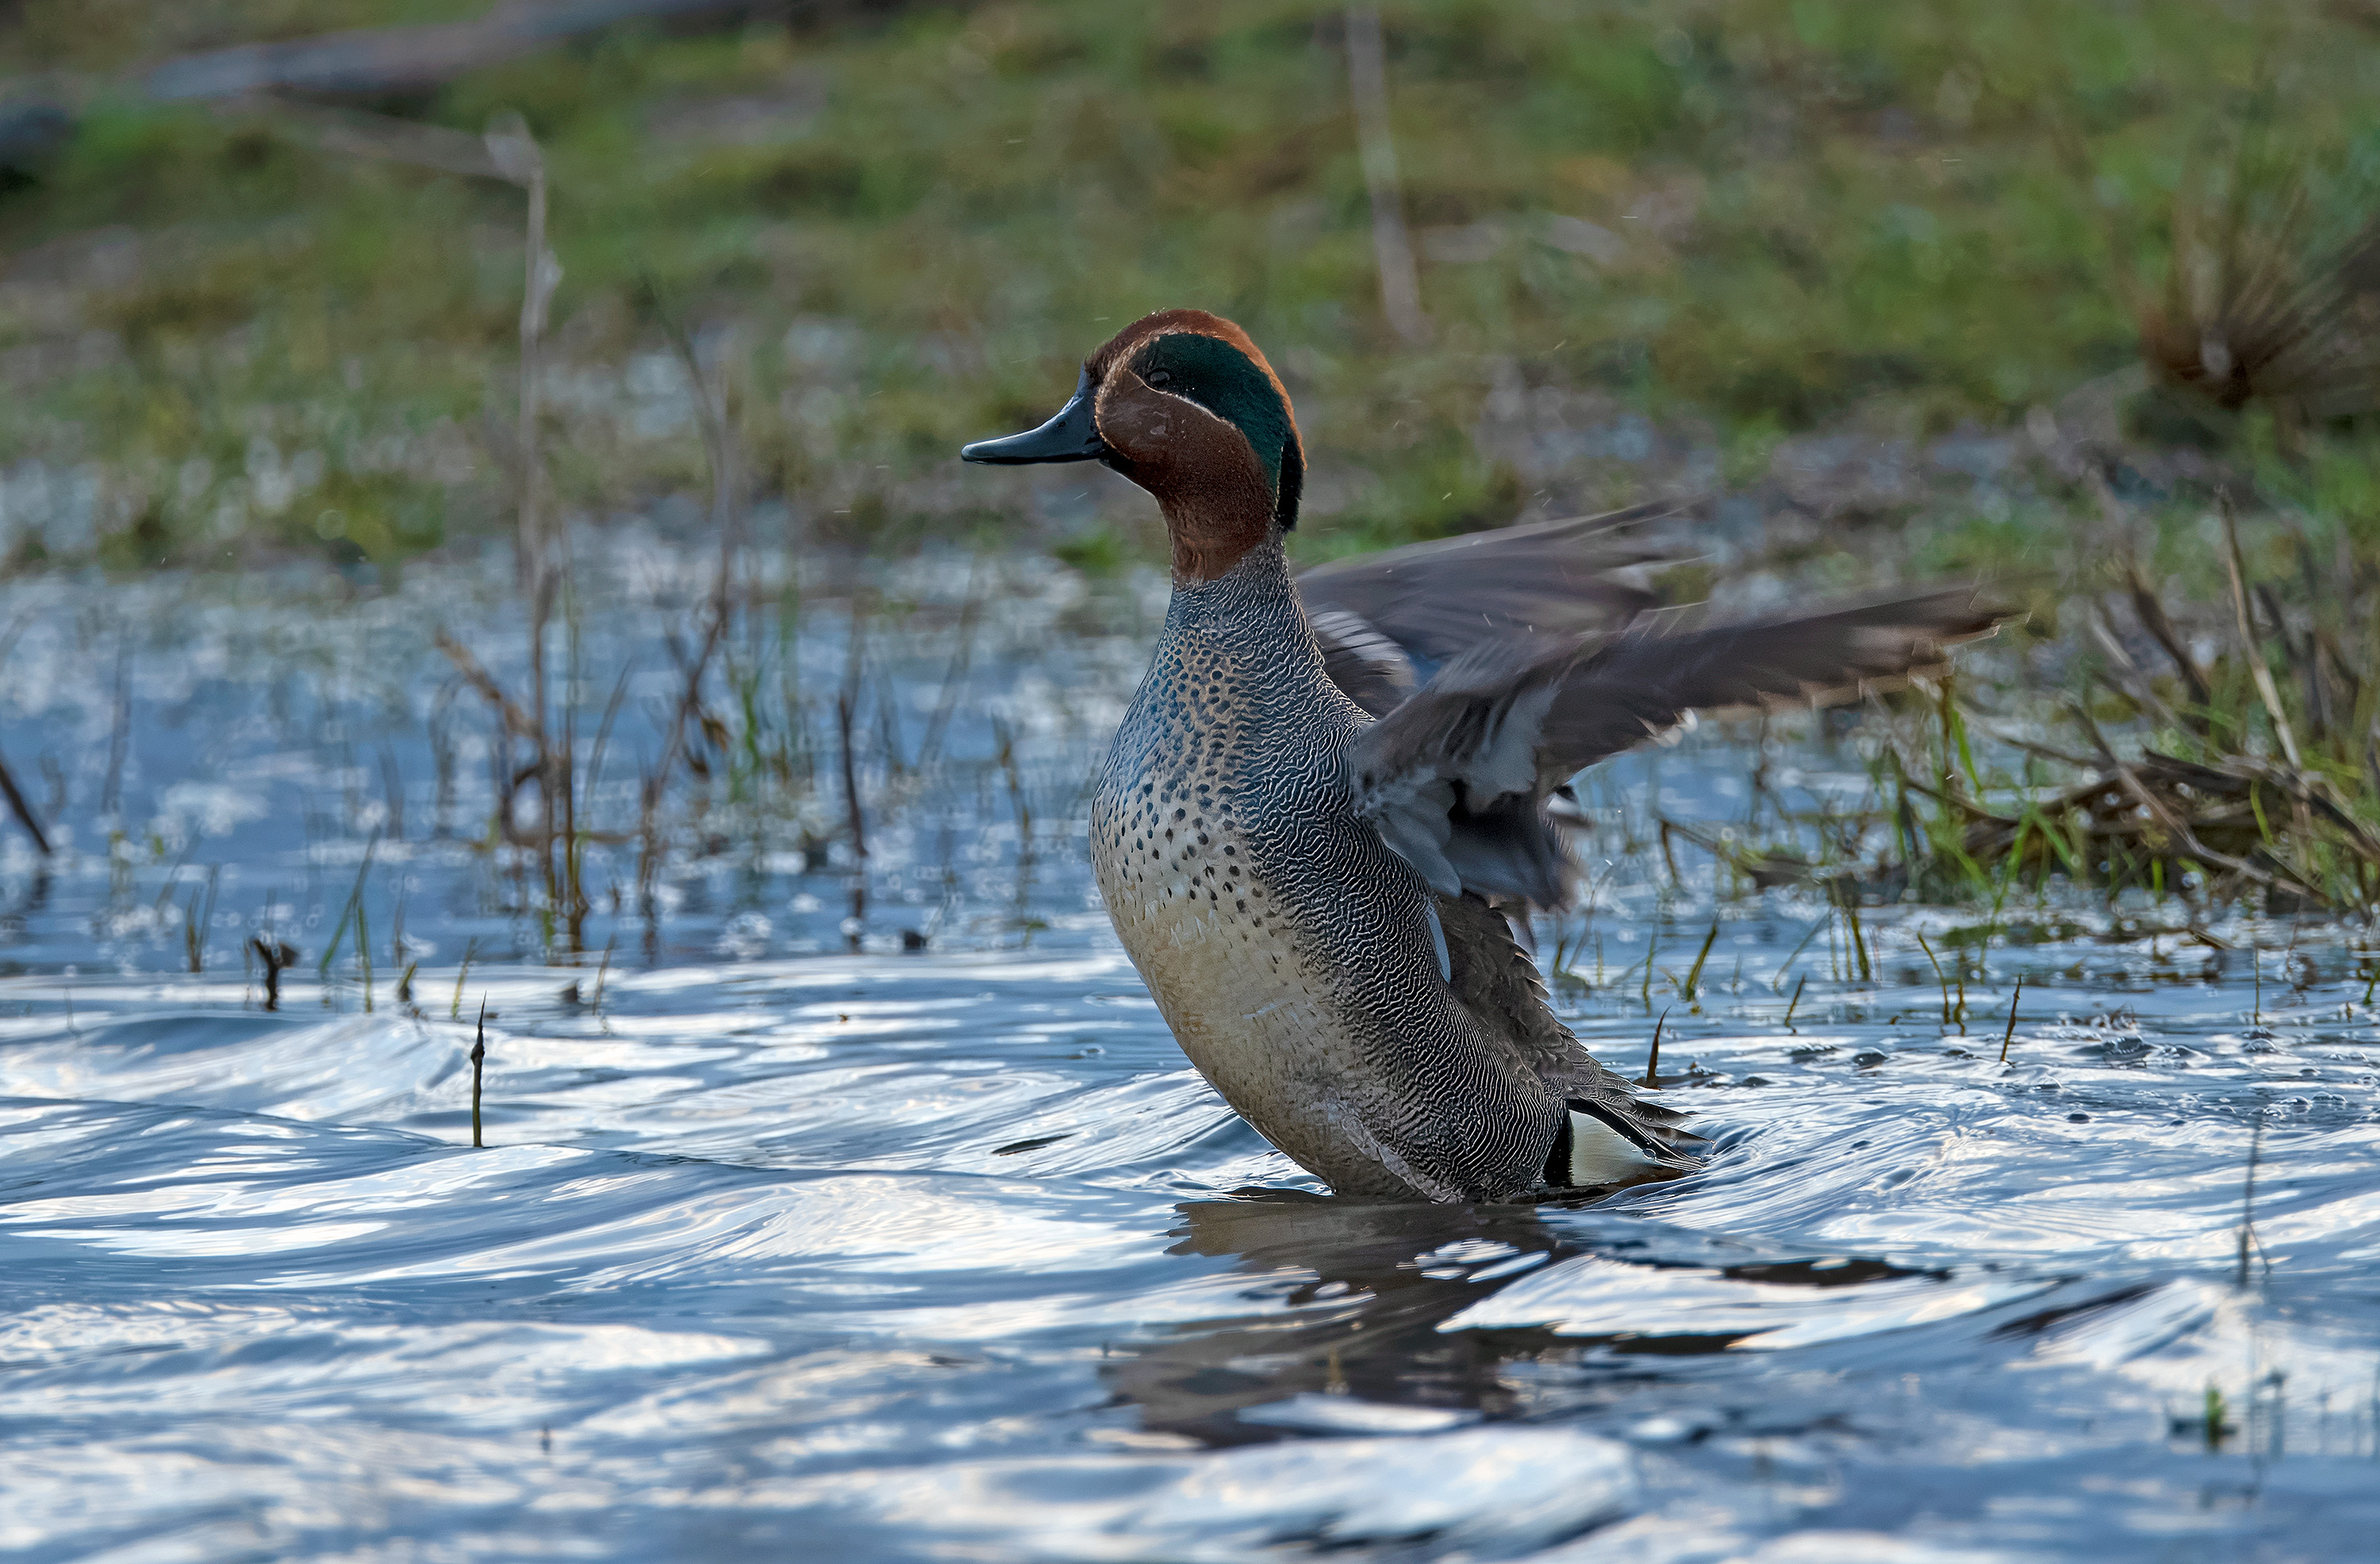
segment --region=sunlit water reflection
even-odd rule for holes
[[[2216,930],[2262,958],[2176,941],[2072,940],[1987,952],[1960,1032],[1912,937],[1955,917],[1877,910],[1876,981],[1840,981],[1805,900],[1726,901],[1697,1007],[1662,979],[1664,1090],[1717,1145],[1706,1172],[1591,1206],[1430,1208],[1334,1202],[1238,1121],[1185,1067],[1090,898],[1067,791],[1133,669],[1128,634],[1054,641],[1055,609],[979,646],[941,770],[887,815],[868,920],[849,950],[844,864],[686,855],[650,961],[633,906],[597,921],[601,977],[515,958],[528,919],[482,853],[432,837],[424,721],[442,673],[392,652],[390,739],[410,828],[346,808],[341,775],[319,724],[271,727],[272,679],[226,661],[219,687],[188,691],[197,746],[140,748],[154,689],[139,684],[115,819],[128,840],[153,827],[176,785],[286,786],[266,811],[111,857],[93,796],[69,787],[63,855],[38,905],[22,901],[0,1000],[0,1554],[29,1558],[747,1558],[1240,1560],[1255,1556],[1615,1560],[2370,1558],[2380,1522],[2380,1030],[2339,929],[2239,923]],[[1641,1071],[1651,1022],[1627,949],[1697,947],[1714,907],[1688,865],[1682,891],[1614,876],[1598,892],[1608,982],[1561,998],[1598,1052]],[[343,962],[319,972],[320,923],[274,1014],[235,953],[265,905],[337,908],[375,831],[374,941],[410,896],[411,1002]],[[13,695],[0,746],[21,770],[108,740],[115,663],[73,672],[70,601],[35,617],[15,653],[55,639],[46,704]],[[1727,819],[1728,752],[1693,749],[1613,784]],[[948,634],[870,655],[917,673],[889,730],[910,754],[949,677]],[[207,863],[238,870],[202,974],[170,920]],[[470,1148],[470,1020],[487,1001],[486,1149]],[[994,716],[1030,757],[1025,830],[995,753]],[[1074,669],[1062,719],[1029,675]],[[2024,1005],[2000,1062],[2010,983],[2022,973]],[[870,799],[901,784],[871,750]]]

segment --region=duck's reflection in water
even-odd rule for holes
[[[1145,1429],[1223,1446],[1304,1433],[1415,1432],[1470,1420],[1583,1412],[1640,1395],[1651,1381],[1726,1371],[1715,1355],[1754,1332],[1750,1326],[1716,1334],[1681,1319],[1615,1334],[1586,1335],[1541,1328],[1440,1328],[1511,1283],[1573,1255],[1700,1274],[1717,1287],[1822,1291],[1899,1279],[1946,1279],[1868,1257],[1804,1255],[1734,1236],[1677,1228],[1611,1204],[1575,1206],[1392,1204],[1255,1189],[1234,1198],[1182,1205],[1172,1254],[1233,1256],[1257,1280],[1243,1294],[1264,1312],[1177,1325],[1111,1355],[1104,1376],[1116,1400],[1141,1406]]]
[[[1111,1360],[1105,1376],[1118,1400],[1141,1405],[1147,1429],[1227,1445],[1333,1429],[1330,1410],[1408,1409],[1414,1426],[1434,1411],[1446,1422],[1517,1415],[1530,1396],[1510,1371],[1517,1363],[1577,1355],[1582,1343],[1544,1330],[1439,1331],[1439,1326],[1510,1281],[1569,1255],[1602,1247],[1550,1226],[1534,1206],[1379,1204],[1284,1191],[1251,1191],[1245,1197],[1185,1204],[1173,1254],[1237,1256],[1242,1269],[1266,1279],[1245,1295],[1270,1305],[1263,1314],[1184,1324]]]

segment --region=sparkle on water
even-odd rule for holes
[[[960,564],[876,587],[856,638],[839,602],[738,635],[735,676],[783,711],[779,794],[714,752],[711,808],[678,826],[650,926],[636,903],[633,843],[591,849],[589,952],[576,972],[540,962],[532,887],[478,848],[495,796],[485,715],[426,644],[443,620],[517,686],[519,635],[501,593],[459,570],[348,605],[310,590],[23,582],[0,592],[0,747],[59,839],[45,868],[12,827],[0,866],[0,1554],[26,1559],[715,1558],[1242,1560],[1255,1556],[1613,1560],[2327,1559],[2367,1555],[2380,1525],[2380,1035],[2346,929],[2245,920],[2217,928],[2232,952],[2174,938],[2114,940],[2082,903],[2057,941],[1988,949],[1965,971],[1962,1034],[1916,942],[1973,915],[1873,909],[1865,983],[1794,896],[1725,902],[1693,1004],[1682,980],[1715,914],[1709,879],[1608,874],[1557,997],[1600,1054],[1633,1074],[1663,1004],[1662,1085],[1715,1146],[1701,1174],[1592,1206],[1446,1208],[1332,1202],[1190,1073],[1106,928],[1082,861],[1081,781],[1142,661],[1149,594],[1091,600],[1066,580]],[[582,760],[624,665],[629,670],[594,828],[624,836],[678,674],[666,648],[700,564],[621,540],[579,628]],[[1707,734],[1590,793],[1604,812],[1741,819],[1743,755]],[[839,846],[835,692],[855,692],[868,861]],[[301,948],[273,1014],[242,943],[270,931]],[[471,1021],[486,1000],[485,1150],[470,1148]],[[370,978],[339,927],[360,883]],[[2011,983],[2025,998],[2001,1063]]]

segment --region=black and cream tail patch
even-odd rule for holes
[[[1653,1175],[1676,1171],[1676,1163],[1647,1135],[1608,1107],[1579,1099],[1569,1099],[1547,1165],[1546,1181],[1548,1186],[1580,1188],[1636,1183]]]

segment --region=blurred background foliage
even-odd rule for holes
[[[2127,504],[2195,506],[2218,481],[2319,510],[2358,538],[2380,533],[2359,372],[2366,220],[2380,179],[2380,6],[2364,0],[2167,0],[2079,6],[2039,0],[1450,0],[1383,6],[1392,123],[1430,339],[1405,342],[1383,321],[1338,7],[1276,0],[721,6],[607,28],[425,85],[284,99],[157,102],[145,73],[170,56],[326,31],[468,20],[488,11],[465,0],[19,0],[0,9],[0,67],[15,129],[0,138],[0,527],[9,564],[224,564],[310,552],[382,565],[510,528],[523,199],[516,188],[328,145],[319,114],[480,131],[514,110],[545,148],[560,281],[548,342],[541,430],[560,506],[599,519],[700,488],[707,468],[672,322],[685,322],[727,389],[747,488],[814,541],[901,550],[935,539],[1015,540],[1098,570],[1148,556],[1146,502],[1080,472],[963,472],[956,444],[1039,420],[1071,387],[1074,360],[1148,309],[1195,303],[1246,324],[1291,385],[1317,468],[1303,550],[1320,553],[1668,494],[1755,514],[1769,549],[1860,568],[1859,529],[1923,516],[1911,564],[1928,570],[2053,564],[2060,515],[2093,504],[2102,478]],[[2250,326],[2287,340],[2252,364]],[[2160,544],[2186,569],[2196,532]]]

